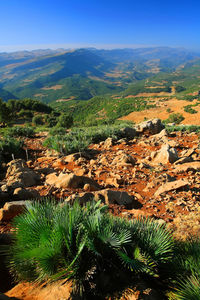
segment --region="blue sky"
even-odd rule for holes
[[[200,2],[197,0],[186,1],[172,0],[159,1],[143,0],[138,1],[130,0],[67,0],[0,0],[0,51],[8,50],[40,48],[75,47],[84,47],[92,46],[102,48],[129,47],[144,46],[167,46],[200,49]]]

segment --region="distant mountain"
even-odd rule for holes
[[[183,49],[179,49],[163,47],[158,47],[154,48],[128,49],[100,50],[92,48],[88,49],[66,50],[62,49],[54,50],[45,50],[23,51],[9,53],[0,53],[0,85],[2,89],[0,92],[0,96],[6,100],[5,91],[10,92],[13,97],[20,98],[30,97],[41,100],[45,102],[60,101],[72,99],[84,100],[89,99],[97,95],[103,95],[107,94],[111,95],[116,94],[128,89],[133,85],[141,85],[149,78],[157,74],[174,72],[188,64],[194,63],[200,56],[200,55]]]
[[[15,96],[11,93],[7,91],[4,89],[0,88],[0,99],[4,99],[2,100],[6,101],[10,99],[17,99],[16,96]]]

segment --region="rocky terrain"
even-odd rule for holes
[[[168,227],[172,229],[175,236],[184,239],[191,234],[198,234],[200,230],[199,204],[200,196],[200,154],[198,134],[194,133],[178,132],[168,133],[159,119],[154,119],[140,124],[133,129],[129,128],[122,129],[126,132],[126,138],[118,140],[108,139],[98,144],[91,144],[87,152],[77,153],[66,156],[61,156],[57,153],[47,150],[42,145],[47,133],[41,133],[30,139],[25,140],[28,156],[27,161],[20,159],[13,160],[8,163],[6,173],[2,177],[0,192],[1,207],[0,212],[0,233],[12,232],[11,222],[12,218],[23,211],[25,204],[25,200],[37,199],[47,197],[73,202],[77,197],[82,204],[92,199],[100,200],[108,205],[113,214],[129,218],[136,218],[144,216],[152,217],[162,223],[166,222]],[[17,291],[16,294],[11,293],[7,295],[17,297]],[[30,299],[21,295],[18,299]]]

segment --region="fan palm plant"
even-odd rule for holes
[[[107,207],[94,202],[88,203],[81,208],[77,200],[73,206],[65,203],[57,204],[53,201],[45,201],[41,203],[37,202],[28,204],[24,214],[16,217],[14,222],[15,230],[12,246],[10,252],[10,267],[12,272],[18,279],[38,281],[55,280],[61,279],[72,280],[74,283],[74,293],[81,295],[82,299],[92,297],[98,298],[122,289],[130,285],[130,282],[134,282],[134,278],[140,274],[148,274],[148,276],[159,276],[159,269],[162,264],[166,264],[171,259],[173,251],[173,240],[170,232],[163,226],[154,221],[144,218],[139,220],[129,221],[125,219],[112,216],[107,211]]]
[[[174,291],[172,294],[170,299],[183,300],[200,300],[200,239],[197,237],[190,237],[188,240],[177,243],[176,248],[176,255],[173,259],[171,263],[172,269],[171,267],[171,272],[173,272],[170,277],[173,279],[173,283]]]

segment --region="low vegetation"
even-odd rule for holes
[[[109,137],[115,139],[125,137],[121,128],[125,128],[123,123],[118,125],[107,125],[95,127],[95,126],[87,128],[87,132],[84,128],[73,128],[68,134],[64,128],[54,128],[50,131],[50,135],[44,142],[44,146],[48,148],[52,149],[63,154],[68,154],[72,153],[79,152],[86,150],[90,144],[100,142],[105,140]]]
[[[180,124],[184,119],[183,115],[180,113],[174,113],[170,114],[167,120],[164,121],[167,123],[171,123]]]
[[[139,97],[121,98],[123,97],[116,98],[105,96],[97,96],[86,102],[81,101],[77,102],[73,101],[66,103],[57,103],[53,105],[52,104],[53,108],[60,112],[64,112],[69,113],[73,116],[74,124],[77,126],[86,126],[99,125],[105,123],[111,123],[115,120],[123,116],[135,111],[142,111],[154,107],[150,100],[143,97]]]
[[[193,109],[191,105],[188,105],[184,107],[184,111],[190,113],[190,114],[194,114],[198,112],[194,109]]]
[[[15,276],[17,280],[36,281],[42,282],[48,280],[53,281],[61,279],[71,280],[73,284],[72,294],[78,296],[82,299],[104,299],[110,297],[122,295],[126,288],[134,287],[135,283],[145,279],[150,286],[157,281],[163,294],[167,294],[169,299],[196,300],[200,299],[199,271],[200,267],[200,240],[194,238],[184,242],[175,240],[170,232],[164,225],[152,220],[143,218],[130,220],[123,218],[115,217],[108,213],[106,206],[93,202],[81,207],[77,200],[72,206],[67,203],[58,204],[47,199],[42,202],[33,202],[28,204],[25,213],[15,218],[14,223],[15,228],[12,246],[9,251],[10,269]]]
[[[7,136],[5,137],[0,138],[0,165],[4,162],[8,162],[14,158],[17,158],[23,155],[24,151],[23,150],[23,141],[19,140],[16,139],[12,137]]]
[[[28,127],[16,126],[12,126],[14,127],[10,127],[6,130],[6,134],[9,136],[14,137],[33,137],[34,135],[34,131],[33,127]]]

